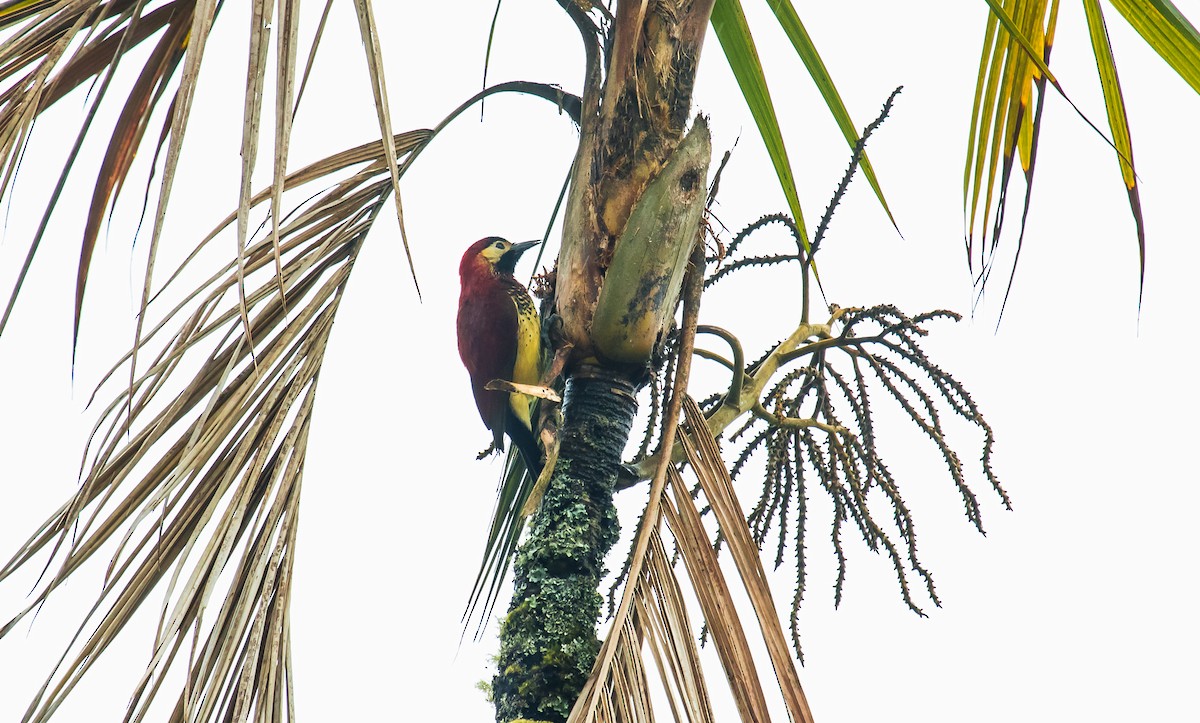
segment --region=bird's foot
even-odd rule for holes
[[[477,454],[477,460],[481,460],[490,455],[496,451],[496,445],[494,440],[486,449]]]

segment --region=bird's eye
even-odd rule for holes
[[[503,241],[498,241],[493,244],[493,246],[500,249],[504,248],[505,244]]]

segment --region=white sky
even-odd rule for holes
[[[1147,226],[1146,292],[1138,324],[1135,232],[1112,153],[1059,97],[1048,102],[1027,244],[1003,325],[994,332],[1001,285],[973,321],[962,243],[962,166],[985,4],[949,2],[919,13],[909,3],[799,3],[799,9],[856,121],[864,126],[896,84],[906,89],[868,149],[904,238],[896,237],[863,179],[856,180],[834,219],[820,262],[829,299],[844,306],[890,302],[911,313],[946,307],[969,316],[961,324],[933,324],[926,349],[971,390],[998,436],[995,463],[1016,507],[1007,514],[973,467],[979,444],[971,437],[957,444],[983,502],[988,538],[974,534],[935,451],[909,428],[898,429],[887,459],[916,518],[925,563],[934,573],[945,606],[921,620],[903,608],[888,564],[849,535],[850,571],[842,608],[834,612],[826,498],[811,492],[809,587],[802,618],[806,659],[801,678],[818,721],[1052,721],[1195,720],[1197,577],[1190,531],[1200,507],[1200,478],[1192,459],[1200,391],[1193,375],[1190,302],[1200,259],[1194,230],[1197,97],[1105,5],[1128,104]],[[469,112],[426,152],[403,184],[406,220],[425,300],[419,304],[407,279],[394,218],[384,213],[355,268],[322,373],[305,481],[292,617],[299,712],[304,720],[490,720],[493,712],[473,683],[487,677],[496,637],[458,647],[459,615],[476,570],[501,463],[474,459],[489,437],[477,420],[453,341],[457,261],[465,245],[486,234],[522,239],[540,235],[570,159],[575,129],[542,100],[510,96],[489,100],[484,124]],[[128,344],[146,239],[131,256],[128,238],[140,199],[135,188],[98,248],[73,386],[70,359],[74,272],[90,170],[72,185],[0,348],[1,555],[5,557],[73,491],[90,413],[82,410],[92,385]],[[428,127],[477,89],[492,5],[379,3],[395,128]],[[246,17],[231,3],[212,42],[230,50],[213,58],[189,135],[196,145],[177,181],[166,242],[188,245],[236,205],[241,100],[216,86],[241,87]],[[848,159],[847,149],[807,77],[760,3],[746,2],[780,111],[809,224],[814,227]],[[296,128],[293,167],[379,136],[352,9],[341,3]],[[695,108],[711,115],[716,155],[740,139],[722,183],[719,215],[732,229],[786,206],[714,38],[701,65]],[[578,38],[554,3],[503,7],[489,80],[541,80],[579,90]],[[0,720],[15,720],[56,658],[101,574],[95,570],[0,644]],[[704,320],[738,331],[752,357],[795,323],[783,304],[796,277],[769,272],[705,298]],[[42,125],[7,220],[0,252],[0,279],[7,290],[29,233],[61,149],[52,118]],[[63,721],[115,720],[150,649],[139,637],[112,651],[60,714]],[[1065,3],[1051,65],[1073,99],[1099,125],[1104,117],[1081,8]],[[0,618],[17,610],[30,579],[0,588]],[[780,604],[791,598],[787,564],[773,582]],[[622,495],[628,529],[644,490]],[[55,112],[77,116],[84,102],[73,95]],[[1200,2],[1180,2],[1184,13],[1200,18]]]

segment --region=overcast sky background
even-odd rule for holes
[[[884,453],[916,518],[924,561],[934,574],[945,606],[921,620],[902,606],[889,564],[848,535],[849,577],[841,609],[833,610],[834,559],[828,545],[829,506],[822,492],[811,491],[809,586],[802,618],[806,663],[800,677],[819,721],[1195,721],[1198,580],[1193,533],[1200,497],[1194,454],[1200,386],[1194,377],[1195,223],[1200,99],[1105,5],[1129,112],[1147,227],[1146,287],[1139,320],[1135,231],[1113,153],[1059,97],[1047,103],[1035,196],[1016,286],[998,331],[999,283],[974,318],[963,248],[962,168],[986,5],[944,2],[918,12],[909,3],[869,2],[797,4],[858,126],[869,123],[895,85],[906,88],[868,150],[904,238],[895,234],[866,183],[857,179],[836,215],[820,261],[829,300],[844,306],[890,302],[910,313],[945,307],[965,314],[963,323],[932,323],[926,349],[971,391],[998,435],[995,465],[1015,504],[1007,513],[979,475],[977,436],[956,443],[982,501],[988,537],[975,534],[937,454],[914,429],[897,428]],[[419,303],[408,279],[393,215],[383,214],[363,252],[339,314],[322,373],[305,477],[292,618],[299,717],[305,720],[491,720],[493,710],[473,684],[490,676],[496,634],[459,646],[459,619],[481,551],[501,462],[474,460],[489,436],[477,419],[453,340],[458,258],[471,241],[493,233],[518,240],[541,235],[574,149],[574,126],[544,101],[509,96],[488,100],[485,121],[468,112],[425,153],[402,185],[407,227],[425,299]],[[74,274],[90,171],[74,179],[0,348],[0,555],[5,558],[73,491],[91,413],[83,408],[94,382],[129,345],[147,239],[129,252],[141,189],[129,193],[97,252],[73,382],[70,369]],[[378,4],[395,129],[430,127],[478,88],[492,5],[479,3]],[[236,205],[246,18],[240,4],[225,7],[204,75],[165,238],[188,247]],[[763,3],[745,2],[769,75],[810,226],[814,227],[848,160],[848,148]],[[339,3],[295,128],[292,168],[379,136],[351,4]],[[714,38],[700,66],[694,109],[712,116],[715,156],[737,144],[722,183],[717,214],[732,230],[786,205]],[[504,4],[488,80],[540,80],[580,88],[579,38],[560,10],[549,3]],[[37,618],[0,642],[0,720],[16,720],[65,644],[103,572],[97,569],[70,584]],[[736,330],[752,357],[793,328],[795,272],[765,271],[706,296],[703,321]],[[55,122],[78,116],[85,102],[76,94],[39,125],[0,242],[0,281],[9,286],[64,150]],[[63,721],[115,720],[150,653],[148,636],[134,636],[103,660],[59,714]],[[1081,7],[1064,3],[1051,65],[1074,101],[1100,126],[1104,115]],[[0,586],[0,618],[16,612],[33,578]],[[646,491],[621,495],[627,533]],[[781,605],[792,596],[787,564],[772,581]],[[757,496],[748,475],[739,489],[744,502]],[[1200,2],[1179,2],[1184,13],[1200,19]],[[709,686],[724,687],[716,666]]]

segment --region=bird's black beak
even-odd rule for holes
[[[540,244],[540,240],[533,240],[529,241],[513,244],[504,256],[512,255],[515,258],[519,258],[525,251]]]
[[[516,264],[523,253],[528,250],[540,244],[540,240],[533,240],[514,244],[502,255],[496,264],[498,270],[511,274],[514,272]]]

